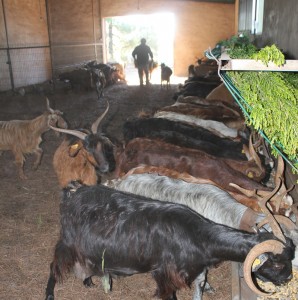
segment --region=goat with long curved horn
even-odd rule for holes
[[[63,129],[51,126],[50,125],[51,129],[52,129],[56,131],[68,134],[73,135],[83,140],[88,136],[88,134],[78,130]],[[107,101],[107,107],[103,114],[102,113],[92,125],[91,128],[92,133],[95,134],[97,133],[97,130],[100,123],[103,119],[107,113],[109,109],[109,104]]]
[[[256,287],[252,279],[251,274],[251,269],[254,262],[256,258],[262,254],[267,252],[271,252],[274,254],[281,254],[286,243],[286,239],[274,215],[269,210],[266,205],[269,200],[277,193],[280,188],[281,184],[281,179],[279,183],[275,188],[267,197],[263,198],[259,196],[255,193],[255,195],[258,199],[258,202],[262,210],[267,216],[261,225],[263,226],[267,223],[269,223],[273,233],[280,241],[274,240],[269,240],[264,242],[257,245],[250,251],[245,260],[243,268],[244,276],[245,280],[250,288],[256,293],[264,296],[268,296],[268,294],[261,291]],[[279,221],[290,229],[296,226],[288,221],[285,221],[286,217],[280,216],[277,218]]]
[[[50,107],[49,100],[46,96],[46,101],[47,109],[50,113],[54,113],[54,110]]]
[[[268,240],[257,245],[251,249],[246,258],[243,265],[243,270],[244,278],[249,288],[257,294],[263,296],[268,296],[269,294],[265,292],[260,291],[256,286],[253,281],[251,273],[252,266],[256,258],[260,256],[262,254],[268,252],[270,252],[274,254],[281,254],[283,251],[284,245],[283,243],[276,240]]]
[[[108,112],[109,104],[104,113],[100,115],[92,125],[92,132],[89,130],[64,130],[54,127],[50,127],[56,131],[62,132],[67,134],[64,140],[55,152],[53,160],[54,169],[57,175],[60,186],[65,187],[70,182],[76,180],[87,185],[93,185],[97,183],[101,180],[101,176],[114,171],[116,165],[114,151],[114,146],[110,139],[100,132],[97,132],[98,126]]]
[[[98,127],[101,122],[107,113],[109,109],[109,102],[107,102],[107,107],[103,114],[92,124],[91,129],[92,133],[95,133],[93,134],[97,133]]]

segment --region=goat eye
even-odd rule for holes
[[[273,266],[274,268],[280,270],[284,268],[284,264],[278,263],[274,263]]]

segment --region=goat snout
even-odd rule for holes
[[[293,277],[293,275],[291,273],[287,279],[289,282]]]
[[[109,170],[109,165],[106,161],[106,163],[102,163],[95,169],[97,169],[99,173],[107,173]]]

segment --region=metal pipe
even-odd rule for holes
[[[10,52],[9,43],[7,27],[5,11],[4,2],[4,0],[2,0],[2,6],[4,22],[5,32],[6,38],[7,48],[1,49],[0,47],[0,50],[6,50],[7,52],[7,59],[8,59],[7,63],[9,66],[9,71],[11,83],[12,90],[14,90],[15,84],[14,86],[14,81],[12,68],[11,61]]]
[[[48,4],[48,0],[45,0],[45,7],[46,11],[47,25],[48,34],[49,46],[50,55],[51,65],[51,78],[53,78],[53,70],[54,72],[53,63],[53,59],[51,43],[51,39],[50,22],[50,18]],[[55,86],[54,87],[55,89]]]
[[[46,46],[30,46],[24,47],[26,46],[18,47],[10,47],[6,48],[4,47],[0,47],[0,50],[19,50],[30,49],[43,48],[47,48],[51,47],[48,45],[44,45]]]

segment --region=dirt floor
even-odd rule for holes
[[[53,153],[64,137],[57,137],[51,130],[44,134],[42,146],[44,153],[41,165],[37,171],[32,171],[33,156],[28,156],[24,169],[29,180],[23,181],[18,178],[12,154],[7,151],[0,156],[0,250],[0,299],[8,300],[44,299],[45,289],[47,282],[52,253],[59,234],[59,210],[60,192],[52,164]],[[105,108],[105,101],[109,100],[110,106],[109,113],[103,122],[102,131],[113,139],[122,140],[122,125],[127,118],[138,115],[141,111],[152,112],[160,107],[174,103],[172,96],[177,89],[177,85],[173,85],[169,90],[161,89],[159,85],[153,85],[143,88],[121,84],[117,84],[106,89],[103,99],[98,100],[94,91],[85,92],[79,91],[74,92],[65,87],[36,92],[27,93],[23,96],[17,93],[0,93],[0,120],[23,119],[32,119],[42,113],[46,108],[45,94],[47,95],[53,108],[63,111],[71,129],[78,125],[85,126],[91,124]],[[56,286],[55,299],[114,300],[131,300],[154,299],[155,285],[149,274],[138,275],[115,280],[112,293],[104,294],[99,277],[94,279],[96,286],[92,288],[85,288],[82,283],[71,274],[65,282]],[[215,294],[204,295],[204,300],[216,299],[220,300],[231,299],[231,263],[225,263],[209,272],[209,282],[216,290]],[[192,299],[192,290],[182,290],[177,294],[180,300]]]

